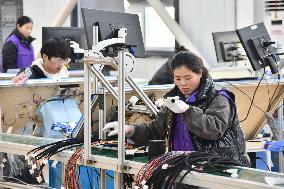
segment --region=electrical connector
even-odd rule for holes
[[[31,175],[34,173],[34,169],[30,169],[29,171]]]
[[[51,166],[54,168],[56,168],[58,161],[54,161]]]
[[[167,164],[163,164],[162,167],[162,169],[166,169],[170,166]]]
[[[37,177],[36,178],[38,183],[41,183],[42,182],[42,178],[43,177],[39,176]]]
[[[144,189],[148,189],[148,185],[144,185],[143,188]]]
[[[3,158],[2,161],[4,163],[8,162],[7,161],[7,159]]]
[[[34,163],[32,166],[32,169],[36,169],[37,167],[36,163],[35,165]]]
[[[143,185],[145,185],[146,181],[144,180],[140,183]]]

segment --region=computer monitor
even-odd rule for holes
[[[215,49],[217,59],[218,63],[236,62],[237,61],[246,59],[244,58],[246,57],[242,55],[240,51],[243,48],[241,43],[235,31],[227,31],[223,32],[216,32],[212,33]]]
[[[74,41],[80,45],[80,48],[85,49],[87,49],[87,42],[85,33],[83,28],[71,27],[42,27],[42,44],[47,40],[50,38],[62,38],[68,40]],[[75,60],[75,59],[73,55],[75,54],[71,53],[71,60],[69,64],[69,69],[72,70],[82,70],[84,67],[82,62],[79,61],[81,60]],[[71,52],[73,52],[73,50],[71,47]]]
[[[280,59],[278,55],[276,53],[276,48],[271,45],[275,43],[276,42],[271,41],[270,35],[269,35],[267,30],[263,22],[257,24],[246,27],[236,30],[238,36],[245,50],[254,71],[261,70],[259,69],[264,68],[267,66],[271,67],[270,68],[272,73],[274,74],[278,72],[277,63]]]
[[[134,47],[134,57],[145,57],[145,50],[142,35],[138,14],[132,14],[117,12],[98,10],[92,9],[82,8],[82,14],[85,32],[86,34],[88,47],[91,49],[93,42],[93,26],[99,26],[99,41],[100,41],[116,37],[115,32],[120,28],[127,28],[127,33],[125,45],[133,50]],[[113,50],[110,46],[105,53],[110,54],[115,53],[115,49]]]

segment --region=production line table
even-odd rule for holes
[[[185,184],[198,185],[196,186],[215,188],[238,189],[242,188],[247,189],[256,189],[263,188],[261,189],[284,188],[284,183],[281,185],[276,185],[272,186],[265,183],[265,177],[269,177],[278,178],[284,179],[284,174],[259,170],[255,169],[247,168],[239,168],[239,178],[237,179],[232,178],[228,177],[215,175],[204,173],[191,173],[186,176],[183,182]],[[6,153],[10,153],[20,155],[25,155],[30,150],[38,146],[54,142],[59,140],[52,139],[29,136],[18,135],[14,134],[0,134],[0,151]],[[92,159],[96,162],[88,165],[100,168],[117,171],[117,159],[115,158],[98,155],[92,155]],[[139,170],[145,163],[126,160],[125,168],[125,172],[132,174],[137,174]],[[63,151],[51,158],[55,160],[61,161],[66,163],[71,156],[73,152],[71,151]]]

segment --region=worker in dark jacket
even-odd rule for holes
[[[28,67],[31,65],[34,60],[34,50],[32,45],[31,44],[34,39],[34,38],[29,35],[31,34],[33,27],[33,22],[30,17],[24,16],[22,16],[17,19],[16,27],[12,32],[7,38],[3,47],[2,52],[2,57],[3,71],[6,73],[8,69],[19,69],[23,68]]]
[[[137,145],[147,145],[149,140],[167,138],[169,151],[202,151],[220,155],[223,157],[231,158],[245,166],[249,166],[250,164],[248,157],[245,151],[245,142],[244,135],[241,129],[237,113],[234,94],[225,89],[217,89],[214,84],[212,79],[200,58],[194,54],[188,51],[181,51],[174,56],[171,62],[172,71],[175,83],[175,87],[165,95],[165,98],[158,103],[163,104],[155,120],[148,123],[137,125],[126,125],[125,130],[126,136],[134,141]],[[115,129],[108,134],[110,135],[117,134],[117,122],[112,122],[105,126],[104,130]]]

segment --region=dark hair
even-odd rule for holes
[[[203,76],[207,75],[208,71],[204,66],[203,63],[202,59],[193,53],[189,51],[180,51],[174,56],[171,62],[171,67],[173,72],[176,68],[183,66],[197,74],[203,73]]]
[[[27,23],[33,23],[32,19],[27,16],[22,16],[18,18],[16,24],[20,26],[20,27]]]
[[[51,57],[59,57],[63,59],[69,58],[70,56],[70,48],[68,44],[64,39],[58,38],[51,38],[46,41],[45,42],[42,47],[40,52],[42,57],[45,53],[48,57],[49,60]]]
[[[182,46],[179,46],[175,48],[175,52],[177,53],[181,51],[190,51],[188,49],[181,45]]]

